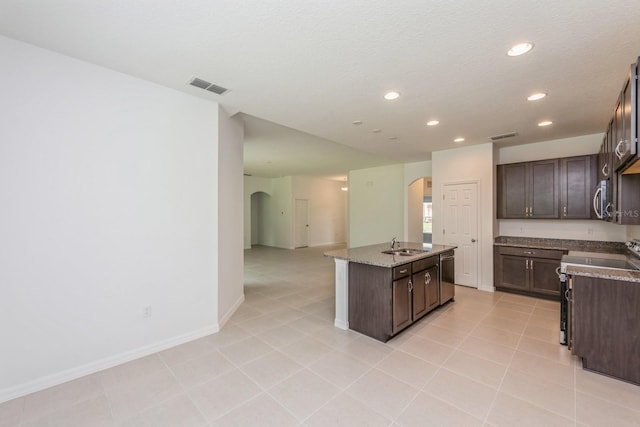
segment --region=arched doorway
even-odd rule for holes
[[[424,244],[432,244],[432,211],[431,207],[432,187],[432,182],[431,177],[423,177],[414,181],[409,185],[408,198],[408,213],[407,226],[408,240],[412,242],[421,242]]]
[[[251,245],[264,245],[269,246],[273,241],[273,231],[271,227],[268,227],[269,221],[271,196],[264,192],[260,191],[251,194]]]

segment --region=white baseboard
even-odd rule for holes
[[[218,322],[219,327],[221,330],[231,317],[237,310],[244,301],[245,300],[244,293],[243,293],[233,305]]]
[[[57,385],[119,365],[127,362],[147,356],[203,337],[218,332],[220,329],[219,323],[207,327],[136,349],[92,362],[73,368],[6,389],[0,391],[0,403],[4,402]]]

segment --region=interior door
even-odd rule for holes
[[[308,222],[309,214],[309,201],[305,199],[295,199],[295,248],[308,247],[308,234],[309,226]]]
[[[443,185],[444,207],[443,217],[444,227],[444,244],[457,246],[455,253],[455,276],[456,284],[478,288],[478,258],[479,254],[478,243],[478,216],[477,181],[468,183],[448,184]]]

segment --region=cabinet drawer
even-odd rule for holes
[[[392,277],[394,281],[399,279],[410,275],[411,273],[411,264],[407,263],[409,264],[405,264],[395,267],[393,267],[393,270]]]
[[[412,268],[413,274],[429,268],[435,266],[439,264],[439,256],[434,256],[422,259],[412,262]]]
[[[506,247],[502,246],[499,251],[501,255],[507,255],[520,256],[534,258],[539,258],[556,259],[560,260],[565,252],[561,250],[549,249],[526,248],[518,247]]]

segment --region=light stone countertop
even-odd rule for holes
[[[586,266],[568,265],[566,269],[566,274],[573,276],[581,276],[598,278],[616,280],[640,283],[640,271],[605,268],[600,268],[592,266]]]
[[[383,254],[382,251],[391,249],[390,242],[373,245],[342,249],[325,252],[324,256],[346,260],[357,263],[366,264],[384,267],[393,267],[421,259],[437,255],[441,253],[455,249],[457,246],[441,245],[434,244],[429,247],[425,248],[422,243],[414,242],[399,242],[398,247],[402,249],[408,248],[411,249],[425,250],[425,252],[409,255],[397,255]]]

